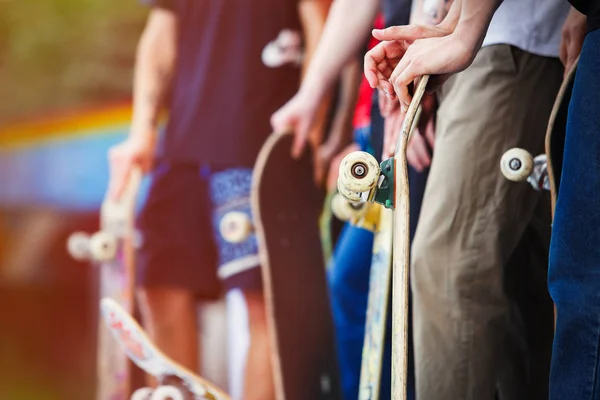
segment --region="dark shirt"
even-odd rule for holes
[[[382,0],[382,11],[386,27],[402,25],[407,25],[409,22],[410,14],[411,10],[412,0]]]
[[[600,28],[600,0],[569,0],[572,5],[579,11],[587,16],[587,26],[588,32],[596,29]]]
[[[300,53],[301,27],[298,12],[298,0],[141,0],[147,4],[172,10],[178,17],[177,59],[169,104],[169,119],[160,145],[159,158],[180,163],[215,164],[252,167],[262,144],[271,132],[270,116],[296,93],[301,78],[299,62],[285,62],[284,51],[298,59]],[[291,31],[297,45],[285,47],[270,45],[285,30]],[[275,65],[268,67],[263,61],[263,51],[268,45]]]

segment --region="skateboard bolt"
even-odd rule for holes
[[[520,160],[516,158],[514,158],[510,160],[509,165],[512,170],[518,170],[521,168],[522,164]]]
[[[367,169],[366,165],[361,163],[358,163],[353,166],[352,171],[352,175],[356,178],[362,178],[366,175]]]

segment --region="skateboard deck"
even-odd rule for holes
[[[340,393],[336,362],[333,323],[328,296],[324,261],[318,221],[324,202],[324,194],[314,185],[311,150],[306,150],[299,160],[291,159],[290,152],[294,136],[289,133],[275,133],[268,138],[258,156],[253,176],[251,202],[259,250],[271,343],[276,395],[277,400],[340,399]]]
[[[392,339],[392,399],[397,400],[406,400],[408,364],[408,319],[410,230],[409,211],[409,189],[406,153],[409,137],[419,117],[420,105],[429,77],[427,74],[420,78],[403,122],[394,157],[384,161],[379,165],[374,157],[365,152],[354,152],[345,157],[340,166],[340,176],[338,180],[338,189],[345,198],[354,203],[369,202],[377,202],[393,210],[393,228],[392,265],[393,269],[392,300],[392,318],[393,322]]]
[[[392,234],[393,230],[392,211],[377,204],[372,205],[378,209],[378,221],[374,234],[373,253],[371,264],[365,334],[364,340],[359,391],[359,400],[374,400],[379,398],[382,363],[385,344],[385,335],[391,274],[392,250]]]
[[[130,399],[135,400],[146,400],[150,398],[159,400],[168,399],[180,400],[192,398],[196,399],[227,400],[231,399],[225,392],[206,380],[201,378],[186,368],[175,362],[154,345],[144,330],[127,311],[116,301],[110,298],[103,298],[100,305],[101,313],[107,328],[113,336],[112,341],[118,346],[121,353],[125,355],[139,367],[147,373],[157,378],[160,386],[156,389],[146,388],[138,389]]]
[[[69,253],[77,260],[88,260],[98,265],[99,279],[99,298],[112,298],[131,314],[134,309],[135,245],[136,235],[134,224],[134,214],[142,173],[137,169],[132,172],[126,189],[119,200],[112,200],[107,197],[103,201],[100,212],[100,231],[90,236],[84,233],[77,232],[70,236],[67,244]],[[99,319],[97,342],[97,400],[127,399],[131,390],[131,366],[126,357],[111,338],[106,326]]]
[[[551,195],[551,208],[553,217],[558,193],[562,168],[568,111],[572,93],[578,59],[567,73],[559,90],[550,116],[545,139],[545,153],[534,157],[526,150],[517,148],[510,149],[502,156],[500,168],[503,174],[507,179],[515,181],[528,181],[535,190],[549,190]]]

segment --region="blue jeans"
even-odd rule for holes
[[[557,318],[550,377],[550,400],[578,399],[600,399],[600,179],[600,29],[587,34],[581,54],[568,115],[562,174],[553,227],[550,255],[549,276],[549,290],[557,308]]]
[[[373,234],[367,230],[346,224],[337,242],[328,273],[332,311],[334,320],[338,360],[340,371],[343,399],[354,400],[358,397],[362,351],[365,329],[373,239]],[[416,228],[428,170],[418,173],[410,167],[409,176],[411,187],[411,239]],[[389,304],[380,390],[380,399],[391,399],[391,300]],[[412,330],[409,330],[409,357],[408,400],[414,399],[414,386],[412,340]]]

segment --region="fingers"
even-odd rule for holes
[[[292,145],[291,154],[294,159],[299,159],[303,152],[307,142],[307,134],[302,132],[299,128],[294,131],[294,140]]]
[[[567,50],[569,46],[569,42],[568,35],[565,35],[561,41],[559,51],[559,58],[566,70],[567,68],[567,64],[568,52]]]
[[[293,121],[293,117],[289,111],[288,113],[288,109],[287,104],[277,111],[272,115],[270,120],[273,131],[278,132],[283,132],[290,129],[294,125]]]
[[[419,132],[414,132],[411,137],[410,142],[407,149],[407,161],[416,171],[421,172],[430,165],[431,161],[431,157],[424,138]]]
[[[375,38],[381,41],[403,40],[404,41],[412,42],[418,39],[430,37],[437,37],[445,35],[447,33],[434,26],[416,25],[405,25],[403,26],[393,26],[381,30],[375,29],[372,33]]]
[[[385,84],[393,71],[395,66],[405,53],[409,45],[402,41],[393,41],[391,42],[381,42],[366,53],[364,60],[364,68],[365,76],[369,84],[373,88],[379,88],[389,94],[393,93],[391,86]]]
[[[424,130],[424,135],[431,149],[433,149],[435,145],[435,125],[434,120],[432,117],[427,123]]]

